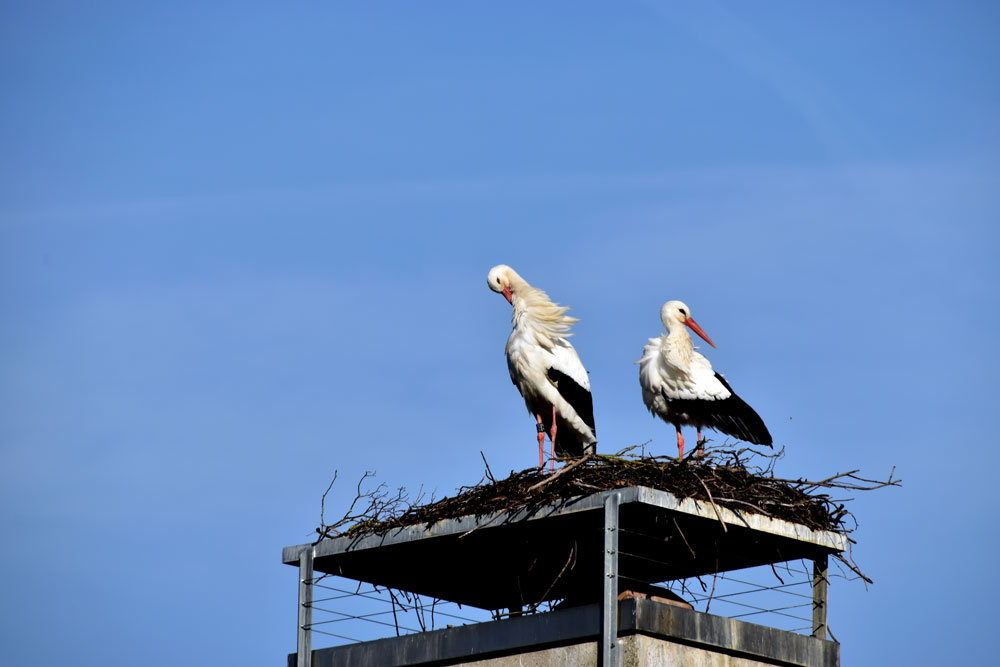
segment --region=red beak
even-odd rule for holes
[[[715,344],[712,341],[708,336],[701,328],[692,318],[689,317],[683,322],[704,340],[710,345],[714,348],[716,348]]]
[[[503,295],[508,301],[512,306],[512,291],[509,286],[505,286],[502,291]]]

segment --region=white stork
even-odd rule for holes
[[[691,317],[689,308],[682,301],[672,300],[662,306],[660,314],[667,335],[649,339],[639,363],[640,369],[639,377],[644,403],[652,414],[675,426],[679,457],[683,457],[684,441],[680,425],[693,425],[697,428],[699,449],[702,441],[701,427],[708,427],[751,443],[772,446],[772,438],[760,416],[737,395],[723,377],[714,371],[708,359],[695,350],[686,325],[714,348],[714,343]]]
[[[499,265],[492,268],[488,275],[488,286],[494,291],[503,295],[513,307],[513,329],[506,343],[506,356],[511,380],[521,393],[529,412],[535,416],[537,423],[540,467],[544,467],[544,436],[548,432],[553,450],[553,457],[578,457],[595,451],[596,440],[592,399],[588,375],[575,349],[568,341],[570,326],[579,320],[565,314],[570,308],[554,304],[544,291],[531,286],[509,266]]]

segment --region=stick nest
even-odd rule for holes
[[[391,493],[383,483],[373,490],[362,489],[369,472],[358,482],[358,495],[343,518],[331,524],[323,523],[317,530],[319,540],[346,535],[357,537],[369,534],[383,534],[393,529],[471,515],[488,517],[617,488],[643,486],[669,492],[679,499],[689,498],[742,512],[751,512],[802,525],[814,530],[837,532],[846,536],[856,529],[856,522],[842,500],[832,499],[830,490],[867,490],[900,484],[891,474],[885,482],[857,477],[857,470],[838,474],[818,482],[801,479],[784,479],[773,476],[773,465],[784,453],[766,454],[747,448],[737,449],[707,449],[703,457],[693,452],[686,458],[638,456],[625,452],[618,455],[589,455],[570,461],[552,475],[533,467],[496,481],[487,463],[485,477],[476,485],[460,488],[455,496],[422,504],[422,493],[412,503],[403,488]]]

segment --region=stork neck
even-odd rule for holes
[[[515,294],[512,298],[513,313],[512,314],[512,320],[516,326],[525,325],[530,325],[533,319],[528,308],[525,305],[522,299],[521,299]]]
[[[537,341],[545,347],[553,345],[560,339],[570,335],[567,330],[578,320],[564,314],[569,309],[552,303],[544,292],[526,284],[514,290],[512,300],[514,329],[533,333]]]
[[[694,352],[693,342],[690,335],[684,325],[679,323],[668,329],[667,341],[672,350],[685,359],[690,359]]]
[[[513,311],[512,320],[515,328],[538,330],[547,329],[545,321],[544,323],[538,313],[526,304],[524,299],[519,299],[516,294],[513,299]]]

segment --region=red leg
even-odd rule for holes
[[[538,436],[540,469],[544,469],[544,441],[545,433],[544,428],[540,414],[536,414]]]
[[[555,450],[554,445],[556,437],[557,428],[556,409],[554,405],[552,411],[553,412],[551,432],[550,435],[550,440],[552,448],[550,462],[550,471],[554,471]]]
[[[677,435],[677,440],[679,455],[678,453],[678,458],[681,459],[683,458],[684,450],[684,439],[679,426],[675,426]]]
[[[697,431],[697,435],[698,453],[699,457],[704,455],[703,446],[703,440],[700,428],[700,426]]]

